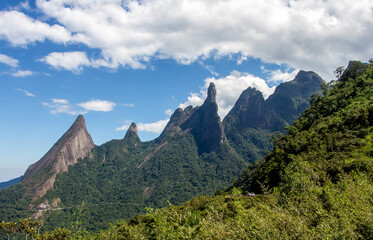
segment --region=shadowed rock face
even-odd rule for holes
[[[172,115],[169,122],[168,123],[158,139],[159,140],[160,140],[167,136],[171,136],[175,134],[175,133],[182,132],[182,130],[180,127],[185,121],[189,119],[191,115],[195,112],[198,107],[194,109],[191,105],[187,107],[184,110],[181,108],[176,109],[174,113]]]
[[[22,181],[28,188],[28,192],[34,195],[34,200],[44,195],[49,190],[53,188],[54,182],[57,174],[68,171],[68,167],[77,163],[77,159],[91,156],[91,150],[94,146],[94,144],[91,137],[87,131],[84,118],[81,114],[69,129],[54,145],[40,160],[30,166],[26,171],[22,180]]]
[[[302,112],[308,107],[311,95],[320,92],[320,88],[323,80],[314,72],[310,72],[300,71],[297,75],[295,79],[289,82],[283,83],[278,86],[273,94],[265,101],[261,93],[261,92],[253,88],[249,88],[244,91],[243,92],[232,109],[223,121],[225,125],[231,125],[239,127],[245,127],[266,129],[272,131],[283,131],[284,127],[291,125],[294,120],[299,117]]]
[[[160,140],[168,135],[172,135],[178,132],[185,133],[189,133],[193,135],[198,147],[200,153],[214,151],[218,151],[220,144],[224,142],[225,138],[224,129],[218,114],[218,107],[216,101],[216,89],[214,83],[210,83],[207,94],[208,95],[203,105],[199,107],[195,107],[189,106],[183,110],[180,108],[175,111],[166,127],[158,139]]]

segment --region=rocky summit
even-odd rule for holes
[[[214,152],[218,151],[221,144],[225,139],[224,128],[218,113],[218,106],[216,102],[216,89],[215,84],[211,82],[207,92],[207,97],[202,106],[193,108],[192,106],[189,106],[183,110],[180,108],[175,111],[166,127],[160,136],[160,140],[167,135],[172,135],[177,132],[188,133],[192,134],[197,144],[199,153],[215,151]]]
[[[34,199],[42,197],[49,190],[53,188],[57,174],[67,172],[69,167],[77,163],[78,159],[82,159],[91,155],[91,149],[95,146],[92,139],[86,128],[84,117],[80,115],[68,130],[54,145],[40,160],[28,167],[21,182],[26,185],[30,194],[32,194]]]
[[[323,80],[314,72],[299,71],[294,80],[285,83],[281,83],[274,92],[266,101],[260,91],[250,87],[242,93],[234,106],[224,120],[224,124],[232,124],[238,127],[245,127],[266,129],[272,131],[283,131],[284,127],[288,126],[309,106],[309,102],[313,94],[320,92]]]

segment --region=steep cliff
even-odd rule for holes
[[[270,150],[272,146],[269,135],[277,131],[284,132],[284,128],[290,126],[296,118],[300,116],[308,106],[312,95],[320,92],[320,88],[323,81],[316,73],[312,72],[300,71],[293,81],[280,84],[269,98],[265,100],[261,92],[253,88],[249,88],[242,92],[242,93],[232,109],[224,119],[223,123],[226,135],[232,147],[245,158],[247,162],[252,162],[257,160],[264,155],[266,151]]]
[[[183,110],[180,108],[175,111],[166,127],[160,136],[159,141],[168,135],[173,135],[178,132],[181,133],[188,133],[192,134],[197,144],[199,153],[208,152],[212,151],[217,152],[221,144],[224,142],[225,138],[224,128],[218,113],[218,106],[216,102],[216,89],[214,83],[210,83],[207,94],[207,97],[202,106],[193,108],[192,106],[189,106]]]
[[[86,128],[84,117],[80,115],[69,129],[40,160],[30,166],[26,171],[22,180],[22,183],[26,185],[28,190],[28,193],[32,195],[34,200],[43,196],[44,196],[47,191],[53,188],[54,182],[57,174],[67,172],[69,166],[76,164],[79,158],[83,158],[91,156],[91,150],[94,146],[93,141]]]

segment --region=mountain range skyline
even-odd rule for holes
[[[84,115],[94,142],[99,145],[111,139],[121,139],[132,122],[136,122],[140,138],[144,141],[154,139],[160,134],[174,110],[181,107],[202,105],[210,82],[215,82],[220,118],[228,113],[243,90],[249,87],[257,87],[267,98],[278,84],[293,79],[299,70],[316,71],[326,82],[333,79],[333,70],[352,59],[368,60],[373,54],[372,41],[373,3],[369,1],[294,1],[272,0],[264,2],[242,0],[238,1],[139,1],[97,0],[94,5],[82,0],[73,1],[65,0],[6,0],[0,2],[0,141],[0,182],[20,176],[28,166],[39,159],[64,132],[80,113]],[[353,40],[347,35],[354,35]]]

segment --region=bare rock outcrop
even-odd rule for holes
[[[91,149],[95,146],[92,139],[86,128],[84,117],[80,115],[69,129],[54,145],[40,160],[30,166],[26,171],[22,180],[22,182],[28,189],[28,193],[33,195],[33,199],[35,200],[45,195],[47,191],[53,188],[55,179],[58,173],[68,172],[68,167],[77,163],[78,159],[87,157],[91,157]]]
[[[224,128],[218,113],[218,106],[216,102],[216,89],[214,83],[210,83],[207,93],[207,97],[202,106],[193,108],[192,106],[189,106],[183,110],[180,108],[175,111],[167,125],[158,140],[162,140],[164,137],[178,133],[188,133],[192,134],[197,144],[199,153],[215,151],[215,152],[219,150],[220,144],[224,142],[225,138]]]

